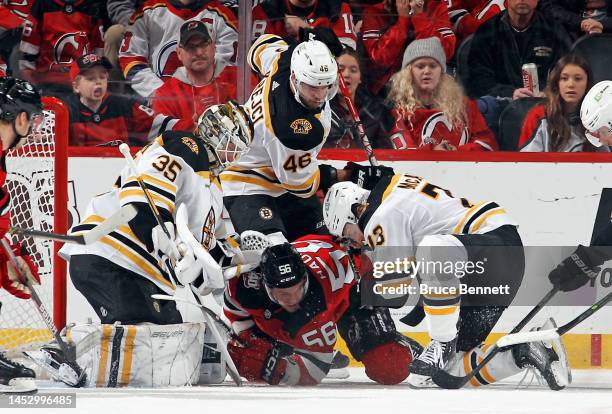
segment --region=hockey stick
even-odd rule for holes
[[[74,371],[69,376],[65,369],[62,372],[62,376],[61,380],[72,387],[80,387],[84,385],[86,381],[86,374],[78,365],[73,355],[70,351],[68,346],[60,336],[55,326],[49,313],[45,307],[40,297],[33,286],[34,282],[29,276],[28,272],[22,268],[16,257],[6,240],[3,237],[0,241],[3,250],[5,251],[14,267],[21,282],[25,283],[31,294],[31,298],[34,302],[36,308],[48,329],[49,329],[68,362],[68,366]]]
[[[63,234],[16,227],[9,227],[8,233],[17,235],[54,240],[85,245],[91,244],[97,241],[111,232],[121,225],[125,224],[134,218],[137,212],[133,206],[129,205],[125,205],[118,211],[90,230],[77,234]]]
[[[539,331],[520,333],[519,332],[550,300],[559,290],[554,286],[537,304],[512,330],[509,334],[501,338],[496,342],[483,360],[471,371],[464,376],[454,376],[443,370],[440,370],[432,376],[433,382],[441,388],[450,389],[457,389],[462,388],[467,383],[506,346],[526,342],[532,342],[540,340],[551,340],[551,334],[544,331]]]
[[[128,163],[128,165],[132,170],[138,183],[146,198],[149,206],[158,224],[163,230],[175,252],[176,257],[179,257],[178,249],[173,240],[161,217],[161,216],[140,175],[136,164],[130,152],[129,146],[124,143],[119,146],[119,149]],[[241,379],[223,340],[220,344],[221,352],[225,356],[229,374],[239,387],[241,384]],[[167,263],[166,267],[176,287],[181,286],[171,263]],[[212,332],[216,339],[221,337],[215,324],[208,323]],[[199,302],[198,293],[192,290],[193,294],[194,300]],[[205,315],[205,319],[209,320],[210,316]]]
[[[354,118],[355,123],[360,139],[368,157],[369,162],[373,166],[378,166],[379,164],[375,156],[371,145],[364,128],[357,109],[350,95],[350,93],[339,71],[338,76],[339,89],[346,102],[352,117]]]

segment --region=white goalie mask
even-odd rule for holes
[[[598,137],[612,135],[612,81],[601,81],[592,87],[585,96],[582,103],[580,113],[581,121],[586,130],[585,134],[588,140],[596,147],[600,147],[602,144]]]
[[[335,236],[342,237],[344,228],[347,223],[357,224],[357,218],[353,211],[353,204],[365,204],[370,192],[351,182],[339,182],[330,187],[324,199],[323,206],[323,215],[325,223],[330,233]]]
[[[306,106],[302,99],[304,84],[315,87],[328,86],[325,102],[331,100],[336,94],[338,90],[338,68],[336,60],[326,45],[320,41],[316,40],[311,40],[300,43],[292,52],[291,61],[291,82],[293,87],[295,99],[301,104]]]
[[[238,160],[247,149],[252,140],[253,131],[249,118],[243,108],[235,103],[231,101],[225,104],[215,105],[210,107],[199,117],[196,130],[196,134],[203,140],[212,157],[209,157],[211,164],[211,170],[216,176],[232,163]]]

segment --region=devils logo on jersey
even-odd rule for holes
[[[66,33],[58,39],[54,46],[54,63],[63,64],[69,64],[74,60],[72,59],[91,53],[88,49],[88,40],[87,33],[80,31],[73,33]]]
[[[168,43],[161,48],[159,54],[157,58],[156,67],[159,71],[158,76],[163,77],[168,77],[172,76],[176,69],[183,65],[178,58],[176,50],[177,45],[177,41],[175,40]]]
[[[468,132],[466,127],[454,126],[451,123],[441,111],[430,116],[424,123],[421,131],[422,145],[431,144],[437,145],[444,140],[452,142],[459,142],[459,146],[466,143],[468,138]]]

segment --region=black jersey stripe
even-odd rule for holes
[[[461,234],[468,234],[471,226],[476,220],[487,212],[493,209],[500,207],[497,203],[493,202],[489,202],[483,206],[470,217],[466,222],[461,230]]]

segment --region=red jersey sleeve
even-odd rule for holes
[[[481,114],[475,101],[466,97],[466,111],[468,119],[468,127],[469,137],[467,143],[458,147],[458,151],[481,151],[486,150],[493,151],[499,149],[497,141],[494,134],[487,126],[482,114]]]

